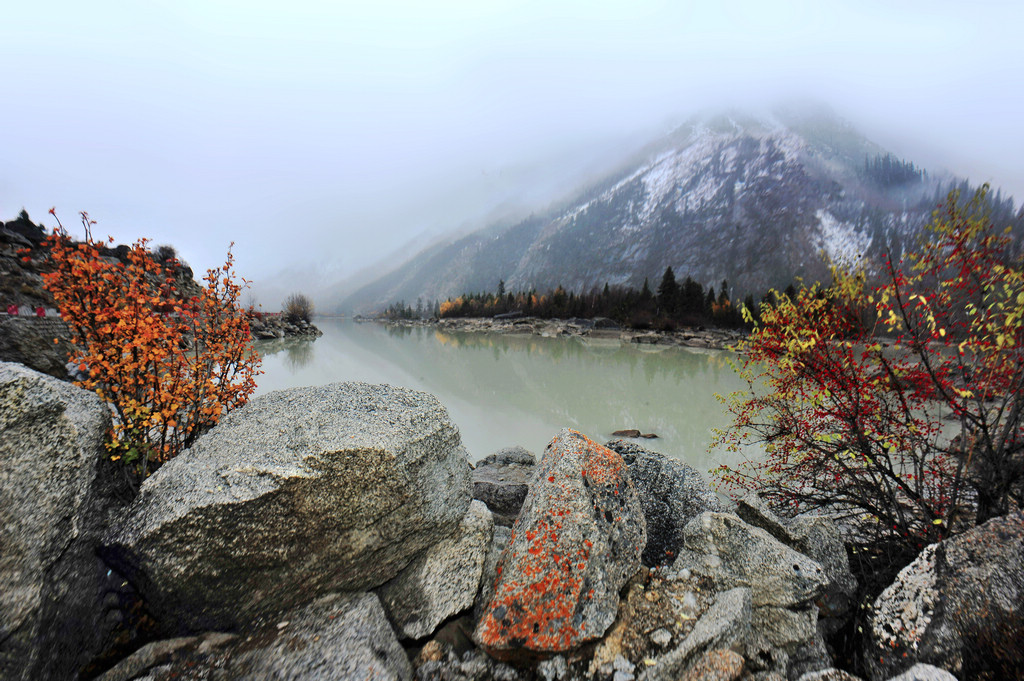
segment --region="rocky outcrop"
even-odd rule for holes
[[[249,322],[251,336],[255,340],[270,340],[291,337],[306,337],[314,339],[324,334],[314,324],[303,319],[290,320],[284,315],[258,314],[250,317]]]
[[[417,556],[400,574],[377,590],[390,620],[403,638],[418,639],[431,634],[443,620],[471,607],[478,592],[484,565],[491,542],[494,525],[491,514],[482,502],[474,500],[455,533]]]
[[[511,447],[500,450],[477,463],[472,475],[473,485],[473,497],[484,502],[494,515],[495,522],[500,525],[511,527],[520,511],[535,473],[536,461],[532,453],[521,447]]]
[[[0,583],[0,679],[68,679],[97,652],[102,634],[100,598],[102,568],[95,555],[107,511],[114,503],[103,461],[103,443],[110,424],[109,411],[94,394],[15,364],[0,363]]]
[[[569,650],[601,636],[613,622],[618,606],[618,591],[640,567],[640,555],[646,542],[643,514],[637,494],[621,456],[572,430],[564,429],[549,443],[538,466],[538,475],[513,530],[512,538],[499,563],[496,588],[475,631],[474,640],[497,656],[534,652],[555,653]]]
[[[683,529],[689,521],[704,511],[723,511],[719,498],[698,471],[684,462],[653,452],[627,440],[613,440],[605,445],[621,454],[629,469],[630,476],[637,488],[646,521],[647,543],[643,555],[644,565],[653,566],[672,562],[683,542]]]
[[[875,601],[870,631],[871,646],[865,657],[870,661],[872,679],[884,679],[920,662],[943,668],[962,678],[1014,678],[1024,667],[1024,563],[1024,514],[1019,511],[990,521],[953,538],[929,546],[899,574],[896,581]]]
[[[227,416],[191,448],[169,462],[143,484],[140,495],[105,538],[105,555],[137,585],[166,631],[180,632],[240,626],[259,616],[283,612],[329,591],[369,589],[392,579],[421,552],[453,534],[469,508],[469,464],[456,429],[435,397],[409,390],[356,382],[287,390],[260,396]]]

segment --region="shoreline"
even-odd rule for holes
[[[525,316],[508,319],[480,317],[468,317],[433,319],[401,319],[393,320],[357,316],[352,320],[358,323],[370,322],[405,328],[427,327],[450,331],[527,335],[535,335],[543,337],[569,337],[617,339],[624,343],[628,343],[735,351],[737,343],[746,337],[746,332],[740,330],[702,327],[686,327],[673,331],[643,330],[624,328],[605,318],[589,319],[547,319]]]

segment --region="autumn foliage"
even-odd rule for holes
[[[108,447],[113,460],[122,462],[137,482],[190,445],[204,430],[216,423],[222,415],[245,403],[253,391],[260,361],[251,346],[247,316],[237,302],[245,283],[236,283],[231,252],[223,266],[208,271],[200,294],[188,298],[177,291],[172,269],[176,262],[160,263],[147,249],[147,239],[138,240],[121,260],[103,255],[102,245],[91,238],[92,221],[83,213],[86,241],[74,243],[61,228],[48,238],[51,270],[42,276],[70,330],[80,372],[77,384],[95,392],[112,406],[116,418]]]
[[[965,203],[955,191],[934,215],[928,239],[918,251],[884,264],[879,283],[871,285],[866,274],[836,270],[832,287],[802,286],[794,295],[776,294],[775,302],[761,304],[760,321],[744,345],[743,373],[751,389],[728,400],[735,424],[718,436],[719,444],[738,451],[752,444],[765,448],[765,456],[716,471],[725,488],[733,491],[756,490],[779,507],[800,511],[822,509],[847,514],[866,542],[897,542],[912,550],[1024,505],[1024,276],[1020,262],[1010,258],[1011,234],[996,230],[985,215],[985,188]]]

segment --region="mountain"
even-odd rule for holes
[[[539,213],[511,226],[493,226],[423,250],[403,264],[332,305],[344,310],[373,311],[395,301],[440,300],[465,292],[494,291],[502,279],[508,291],[561,287],[580,292],[607,284],[640,287],[646,277],[655,285],[667,265],[681,278],[689,276],[708,287],[728,278],[732,295],[761,294],[769,287],[784,287],[798,277],[811,280],[828,278],[824,254],[834,261],[876,260],[887,251],[899,255],[927,221],[954,181],[951,176],[930,174],[888,153],[826,110],[788,109],[757,115],[736,112],[695,117],[643,151],[642,159],[608,175],[606,180],[563,201],[560,208]],[[1000,215],[1013,220],[1013,201],[997,196],[993,206]]]

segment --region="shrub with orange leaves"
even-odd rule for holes
[[[93,391],[112,406],[115,417],[108,447],[112,460],[120,461],[135,484],[187,447],[224,414],[245,403],[254,390],[261,360],[252,348],[247,315],[239,305],[239,295],[248,282],[236,283],[230,249],[224,266],[207,271],[200,295],[185,297],[177,291],[171,268],[177,263],[159,263],[148,250],[146,238],[132,245],[123,261],[103,255],[102,246],[91,237],[92,221],[82,212],[86,241],[72,242],[61,225],[47,240],[51,270],[42,276],[71,332],[75,353],[74,358],[83,376],[76,384]]]

